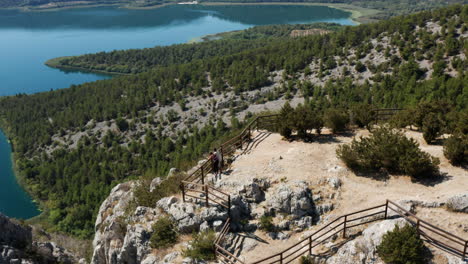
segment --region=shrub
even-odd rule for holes
[[[172,176],[168,179],[163,180],[151,193],[150,191],[150,187],[152,179],[154,179],[154,175],[149,172],[139,181],[135,188],[134,192],[136,203],[141,206],[152,207],[158,201],[163,198],[171,195],[176,193],[180,191],[180,182],[184,179],[185,175],[181,173],[177,173]]]
[[[396,114],[392,116],[389,122],[391,125],[397,128],[404,128],[411,125],[414,125],[415,122],[414,119],[415,110],[411,109],[406,109],[396,113]]]
[[[302,264],[315,264],[315,263],[314,259],[310,256],[303,256],[299,259],[299,263]]]
[[[426,142],[429,144],[435,140],[440,135],[442,127],[442,123],[441,121],[436,114],[432,113],[429,113],[425,118],[423,122],[422,130],[423,132],[423,136]]]
[[[307,130],[317,129],[315,130],[320,131],[323,125],[322,119],[316,114],[312,111],[310,107],[299,105],[294,111],[292,119],[292,123],[293,127],[298,133],[298,137],[303,138],[307,138]]]
[[[402,173],[417,178],[428,177],[438,175],[438,168],[439,160],[420,150],[416,140],[408,138],[398,131],[394,131],[387,127],[382,127],[374,130],[370,136],[366,138],[361,137],[358,142],[355,138],[350,144],[338,146],[337,151],[337,155],[349,168],[359,171],[378,171],[384,169],[392,173]]]
[[[184,251],[184,256],[199,260],[214,260],[215,258],[214,243],[216,236],[215,232],[211,230],[194,234],[194,238],[189,248]]]
[[[276,229],[275,225],[273,223],[273,217],[263,215],[260,219],[260,229],[265,231],[268,232],[274,232]]]
[[[150,238],[150,244],[152,248],[164,248],[172,245],[177,242],[178,235],[173,224],[173,223],[169,217],[162,217],[152,226],[153,233]]]
[[[405,264],[409,263],[413,264],[426,263],[424,255],[425,251],[423,242],[420,238],[417,229],[407,224],[401,228],[397,225],[394,230],[389,232],[384,235],[381,244],[377,246],[377,251],[379,255],[385,263],[398,264]]]
[[[320,116],[313,112],[310,107],[304,105],[300,105],[295,109],[292,108],[288,102],[281,108],[280,114],[280,119],[279,130],[280,134],[286,138],[291,138],[293,131],[297,131],[298,138],[305,138],[308,136],[306,131],[314,129],[319,133],[323,125],[323,122]]]
[[[341,132],[346,130],[346,127],[349,121],[349,117],[348,114],[342,111],[334,109],[329,109],[331,110],[326,111],[324,117],[325,126],[331,129],[333,133]]]
[[[129,123],[124,119],[119,117],[118,119],[117,117],[116,124],[120,131],[124,132],[124,131],[128,130],[129,126]]]
[[[352,110],[354,122],[358,127],[362,128],[366,127],[367,129],[373,120],[374,121],[376,116],[374,111],[372,109],[371,105],[367,104],[359,104],[361,105],[356,105]]]
[[[355,66],[355,70],[360,73],[361,73],[367,70],[366,66],[360,61],[358,61]]]
[[[281,121],[279,125],[279,132],[282,136],[286,138],[290,138],[292,134],[292,126],[291,121],[294,110],[287,101],[283,106],[280,112],[279,117]]]
[[[444,155],[450,162],[451,164],[455,165],[468,164],[468,135],[454,135],[449,138],[445,140],[443,149]]]

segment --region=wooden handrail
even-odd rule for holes
[[[215,247],[219,250],[220,250],[225,254],[226,254],[231,257],[235,259],[237,261],[235,262],[243,263],[243,264],[245,263],[231,253],[225,249],[218,245],[215,245]],[[234,261],[233,263],[235,263]]]
[[[448,235],[450,235],[464,242],[468,241],[456,235],[450,233],[431,224],[421,219],[412,213],[406,210],[394,202],[388,200],[389,203],[395,206],[399,209],[403,211],[407,214],[410,215],[421,222],[431,227]],[[389,208],[393,210],[390,206]],[[397,214],[398,212],[394,210]]]
[[[417,225],[418,230],[421,235],[446,247],[457,253],[462,255],[462,259],[465,259],[468,253],[468,241],[435,226],[419,218],[399,205],[387,199],[385,204],[376,206],[346,214],[338,217],[307,237],[282,251],[252,263],[253,264],[258,264],[270,261],[265,264],[274,263],[290,263],[307,252],[312,255],[312,249],[341,232],[346,236],[346,230],[350,228],[367,224],[382,219],[387,219],[389,209],[395,212],[413,225]],[[211,160],[208,160],[203,163],[181,183],[182,192],[185,202],[185,195],[198,199],[202,198],[186,194],[185,191],[198,191],[194,189],[185,188],[185,185],[191,184],[201,187],[201,193],[205,193],[206,204],[211,201],[220,205],[230,210],[230,196],[229,194],[204,183],[205,169],[207,173],[211,171],[210,166]],[[244,144],[244,137],[251,135],[251,130],[258,127],[261,120],[278,115],[259,116],[255,118],[237,135],[222,144],[220,148],[222,154],[229,153],[240,145]],[[222,262],[237,263],[245,263],[225,249],[219,244],[224,238],[230,228],[231,218],[228,218],[222,228],[215,240],[214,246],[217,255],[224,256]],[[434,233],[459,245],[463,245],[463,250],[458,249],[439,240],[422,231],[421,228]],[[353,218],[349,217],[354,215],[378,209],[380,208],[386,209]],[[390,108],[388,109],[373,109],[372,111],[380,112],[387,111],[398,111],[403,109]],[[366,221],[362,221],[352,225],[347,225],[349,223],[371,217],[375,218]],[[194,177],[202,180],[202,184],[197,183],[190,181]],[[209,197],[211,196],[224,202],[228,202],[227,206]],[[227,200],[214,193],[214,191],[227,196]],[[384,215],[381,217],[375,217],[379,215]],[[409,218],[415,218],[416,221]]]

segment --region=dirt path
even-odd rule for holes
[[[344,164],[336,157],[335,149],[341,144],[350,142],[354,136],[367,135],[368,130],[358,130],[354,135],[333,137],[326,133],[319,140],[309,143],[284,141],[278,133],[269,135],[259,142],[257,146],[247,151],[245,155],[239,156],[232,165],[232,173],[226,178],[235,177],[236,181],[249,181],[253,178],[269,178],[273,184],[297,180],[305,180],[309,183],[313,193],[327,197],[334,192],[324,185],[324,181],[331,177],[339,177],[343,184],[334,197],[328,197],[329,201],[333,202],[335,209],[328,214],[328,219],[333,219],[337,216],[369,207],[385,203],[386,198],[394,201],[405,200],[415,200],[427,202],[444,202],[448,197],[468,191],[468,171],[461,168],[451,166],[443,155],[442,146],[427,146],[419,133],[411,131],[406,132],[407,136],[415,138],[421,144],[421,149],[437,157],[441,160],[440,170],[445,174],[444,181],[427,185],[413,182],[406,176],[391,176],[386,180],[376,180],[363,176],[359,176],[345,168]],[[416,208],[417,215],[433,224],[468,239],[468,215],[450,212],[442,208]],[[242,255],[249,261],[263,258],[297,242],[304,233],[292,234],[291,238],[285,241],[271,240],[262,231],[258,231],[254,234],[268,242],[266,243],[259,243],[255,249]]]

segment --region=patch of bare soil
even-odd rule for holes
[[[336,156],[336,149],[339,145],[351,142],[354,137],[365,136],[370,133],[366,130],[357,130],[354,134],[332,136],[325,129],[324,134],[309,143],[296,141],[290,142],[283,140],[279,134],[271,134],[252,144],[245,149],[244,154],[239,156],[232,165],[232,172],[226,178],[235,177],[236,181],[247,182],[253,178],[268,178],[277,186],[289,181],[303,180],[309,183],[314,195],[318,193],[334,204],[334,210],[327,216],[323,217],[318,226],[314,226],[311,230],[319,228],[321,224],[341,215],[385,203],[386,199],[395,201],[406,200],[415,200],[429,203],[434,202],[445,202],[448,197],[468,191],[468,173],[465,169],[451,166],[443,154],[443,147],[439,145],[427,145],[424,141],[420,132],[406,131],[406,135],[415,139],[419,142],[421,149],[440,159],[440,169],[444,176],[439,181],[424,183],[413,182],[408,176],[391,175],[378,180],[366,175],[357,175],[349,170],[345,166]],[[468,215],[448,211],[444,208],[424,208],[416,207],[416,214],[430,223],[465,238],[468,238]],[[278,252],[295,243],[303,237],[304,232],[292,234],[290,239],[281,241],[270,239],[264,232],[258,231],[254,234],[259,242],[255,249],[241,255],[248,261],[257,260]],[[329,195],[332,191],[324,187],[324,182],[331,177],[337,177],[341,179],[342,185],[335,195]]]

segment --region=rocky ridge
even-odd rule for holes
[[[82,264],[85,260],[78,260],[72,253],[52,242],[39,242],[33,240],[32,228],[28,225],[22,224],[5,216],[0,213],[0,264],[47,264],[60,263],[69,264],[81,262]]]
[[[242,167],[239,162],[253,157],[245,155],[238,157],[228,174],[223,174],[220,180],[216,181],[209,176],[204,179],[218,189],[231,194],[232,204],[231,210],[232,230],[225,239],[224,247],[242,258],[255,260],[248,254],[265,250],[265,239],[273,253],[284,248],[285,243],[291,244],[298,239],[302,238],[319,226],[330,222],[341,214],[340,201],[344,189],[348,188],[350,172],[333,162],[321,166],[323,174],[314,179],[295,177],[285,177],[280,173],[287,170],[283,161],[288,158],[266,158],[261,161],[266,167],[260,166],[253,169],[249,166]],[[184,203],[180,196],[165,197],[151,207],[138,207],[125,214],[126,208],[122,205],[130,202],[126,199],[132,196],[133,183],[126,183],[116,187],[101,208],[96,226],[105,231],[96,232],[95,243],[103,246],[97,249],[93,258],[94,263],[190,263],[194,261],[183,257],[182,251],[188,247],[191,233],[211,229],[219,231],[227,217],[226,211],[215,206],[205,207],[204,200],[190,198]],[[398,220],[393,223],[378,225],[383,222],[378,222],[372,231],[365,231],[369,226],[364,226],[359,230],[350,230],[349,234],[363,233],[355,238],[355,243],[339,247],[334,244],[340,241],[333,238],[324,245],[335,253],[330,258],[318,258],[319,263],[339,263],[339,256],[345,256],[362,263],[381,263],[375,253],[375,247],[384,231],[379,233],[375,229],[390,230]],[[167,250],[153,250],[148,242],[152,232],[152,226],[160,216],[169,216],[175,223],[182,237],[177,245]],[[440,211],[447,213],[450,204],[456,204],[465,209],[464,194],[434,199],[422,196],[398,201],[399,206],[413,213]],[[261,230],[259,220],[263,216],[271,216],[276,227],[274,232],[265,232]],[[117,229],[125,231],[107,234],[108,226],[116,227],[119,222],[126,228]],[[451,263],[461,263],[456,258],[448,255],[441,256]],[[296,152],[301,156],[308,156],[296,148],[290,148],[288,155]],[[153,188],[160,183],[160,178],[152,181]],[[452,224],[443,227],[450,231],[454,224],[451,218]],[[394,213],[389,213],[389,217],[399,217]],[[294,165],[299,160],[294,157]],[[334,210],[340,211],[338,214],[333,214]],[[248,238],[257,237],[257,240]]]

